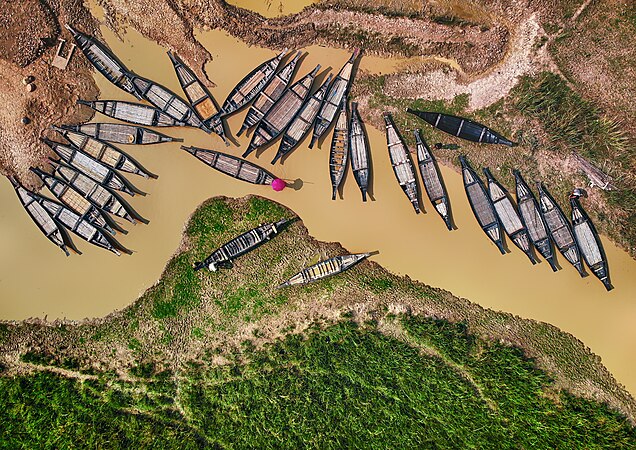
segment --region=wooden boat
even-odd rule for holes
[[[282,138],[278,153],[284,156],[291,152],[305,136],[309,131],[313,124],[326,94],[327,89],[332,78],[331,73],[321,86],[304,104],[285,132]]]
[[[183,142],[182,138],[174,138],[147,128],[127,124],[111,123],[87,123],[76,125],[62,125],[61,128],[82,133],[102,141],[113,143],[125,144],[144,145],[171,142]]]
[[[355,49],[349,60],[345,63],[330,86],[317,116],[309,148],[313,148],[315,142],[325,134],[333,122],[336,114],[344,98],[346,98],[353,79],[353,70],[355,62],[360,52],[359,49]]]
[[[182,146],[181,148],[185,150],[206,164],[218,171],[237,179],[254,184],[269,185],[278,178],[265,169],[257,165],[250,162],[234,156],[215,151],[191,147]]]
[[[108,167],[82,151],[72,146],[62,144],[46,139],[42,140],[63,160],[73,167],[89,176],[99,183],[112,189],[124,192],[132,196],[137,193],[144,195],[146,194],[136,188],[126,179]]]
[[[238,137],[245,131],[253,127],[261,120],[284,93],[295,71],[296,66],[301,56],[302,52],[299,51],[292,60],[283,67],[267,84],[257,95],[245,118],[240,130],[237,134]]]
[[[580,252],[569,222],[560,207],[546,189],[542,185],[541,183],[537,183],[539,198],[539,203],[541,212],[553,242],[561,253],[577,270],[582,278],[586,275],[581,262]]]
[[[407,112],[412,114],[422,119],[430,124],[434,127],[454,136],[477,143],[502,144],[502,145],[511,146],[515,145],[514,143],[485,126],[471,120],[451,115],[434,112],[418,111],[408,108]]]
[[[102,185],[88,176],[62,161],[56,162],[51,159],[51,164],[54,170],[54,175],[66,182],[99,208],[116,216],[124,219],[134,224],[138,220],[144,223],[148,223],[148,221],[142,217],[131,207],[113,191],[108,187]]]
[[[134,124],[157,127],[185,126],[186,124],[178,121],[169,116],[157,108],[143,104],[116,100],[103,100],[93,101],[77,100],[77,104],[84,105],[98,112],[115,119]]]
[[[330,149],[329,160],[330,177],[332,186],[332,200],[335,200],[340,185],[344,176],[347,165],[349,150],[349,126],[347,114],[347,102],[345,97],[342,103],[338,114]]]
[[[383,115],[386,129],[387,145],[391,164],[397,180],[400,186],[413,206],[418,215],[420,212],[415,169],[409,155],[410,151],[403,140],[393,122],[391,115],[385,112]]]
[[[141,95],[133,84],[130,78],[130,72],[125,66],[110,50],[107,46],[94,38],[80,32],[68,24],[66,26],[74,38],[77,44],[92,65],[113,84],[123,90],[133,95],[138,99],[142,99]]]
[[[553,271],[557,271],[557,268],[554,257],[554,253],[547,226],[544,221],[537,200],[518,170],[514,170],[513,173],[516,183],[516,192],[517,204],[521,219],[527,229],[530,239],[537,250],[546,260],[550,265]]]
[[[449,198],[447,193],[434,157],[427,144],[421,136],[419,130],[415,130],[414,134],[416,141],[418,163],[424,187],[431,202],[437,212],[444,221],[449,231],[453,229]]]
[[[493,241],[502,254],[506,253],[503,243],[503,237],[501,233],[501,227],[495,211],[494,206],[482,181],[463,155],[460,155],[460,160],[464,185],[470,206],[479,224],[488,237]]]
[[[212,123],[212,118],[218,113],[216,104],[212,96],[206,87],[189,67],[176,55],[169,51],[168,55],[173,65],[180,84],[190,104],[201,121],[224,140],[227,147],[229,143],[225,135],[223,123],[220,121]]]
[[[76,147],[105,165],[113,169],[142,176],[146,178],[158,178],[158,176],[146,170],[138,162],[128,155],[111,144],[106,143],[77,131],[68,130],[53,125],[50,127],[64,137],[65,139]]]
[[[289,223],[289,219],[281,219],[279,221],[265,224],[244,233],[238,236],[220,247],[203,261],[194,263],[194,270],[199,270],[206,267],[211,271],[216,271],[219,266],[225,263],[230,263],[235,259],[251,251],[272,238],[280,232],[285,225]]]
[[[49,190],[59,201],[91,223],[100,227],[112,234],[115,234],[115,228],[122,231],[107,214],[87,199],[79,192],[66,182],[37,168],[30,169],[42,180]]]
[[[331,276],[338,274],[347,270],[362,260],[370,256],[370,253],[363,253],[361,254],[355,254],[339,256],[320,262],[302,270],[285,282],[278,286],[278,288],[286,286],[301,285],[310,283]]]
[[[9,178],[23,207],[34,222],[47,239],[57,246],[69,257],[69,252],[67,246],[70,241],[68,234],[64,228],[56,222],[50,214],[38,202],[34,193],[26,189],[14,178]]]
[[[536,262],[532,250],[532,245],[527,231],[507,191],[494,177],[488,168],[484,168],[483,171],[487,179],[489,195],[500,223],[507,234],[517,247],[523,251],[534,265]]]
[[[607,260],[599,235],[588,215],[581,205],[579,198],[583,195],[584,191],[576,188],[570,197],[570,202],[572,210],[573,233],[581,254],[586,264],[592,272],[603,284],[608,292],[614,288],[610,281]]]
[[[263,117],[259,123],[253,134],[249,146],[242,156],[245,157],[258,148],[268,144],[277,138],[288,126],[297,114],[305,101],[311,89],[315,77],[321,66],[317,65],[312,71],[286,89],[279,99]],[[283,154],[277,153],[271,163],[274,164]]]
[[[356,182],[361,190],[363,201],[366,202],[366,198],[370,175],[369,150],[369,145],[361,118],[358,112],[356,102],[351,102],[351,114],[349,128],[349,149],[351,162],[351,166]]]

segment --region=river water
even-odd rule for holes
[[[458,230],[449,232],[426,199],[423,205],[427,213],[416,215],[395,180],[388,158],[384,133],[368,127],[373,169],[372,201],[364,203],[351,174],[345,180],[342,200],[331,201],[328,167],[328,141],[310,151],[306,142],[289,157],[284,165],[269,166],[277,147],[267,148],[259,158],[253,153],[249,159],[260,163],[283,179],[302,179],[302,188],[275,193],[268,187],[250,185],[223,176],[180,149],[178,143],[149,146],[121,146],[160,178],[151,181],[132,176],[128,178],[148,196],[132,198],[130,202],[151,224],[128,226],[129,234],[117,238],[136,253],[119,257],[74,238],[83,255],[66,257],[43,237],[22,209],[8,180],[0,180],[0,288],[0,318],[17,320],[32,317],[80,319],[105,315],[129,304],[155,282],[178,245],[185,220],[202,201],[215,195],[242,196],[253,193],[281,202],[298,213],[315,239],[339,242],[351,252],[380,251],[372,259],[396,273],[439,287],[488,307],[551,323],[579,338],[604,360],[605,365],[632,392],[636,392],[636,327],[632,326],[636,315],[636,261],[603,237],[615,290],[607,293],[600,282],[592,276],[582,280],[573,268],[560,258],[563,270],[553,273],[546,262],[534,266],[511,244],[512,252],[502,257],[479,228],[467,202],[459,173],[441,166]],[[214,56],[206,71],[217,86],[212,92],[220,103],[241,77],[259,62],[274,56],[273,51],[248,46],[220,31],[214,30],[196,35]],[[165,50],[131,30],[120,42],[111,31],[102,29],[108,44],[130,69],[181,92]],[[241,154],[249,141],[244,136],[239,139],[240,147],[225,147],[217,136],[209,136],[199,130],[174,128],[161,130],[184,138],[186,144]],[[337,70],[350,56],[344,50],[311,47],[295,78],[302,76],[319,63]],[[97,74],[102,99],[133,100]],[[395,67],[395,62],[363,57],[360,67],[383,73]],[[230,129],[238,130],[246,111],[229,119]]]

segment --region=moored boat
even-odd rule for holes
[[[218,266],[226,263],[230,263],[235,259],[251,251],[272,238],[280,232],[290,221],[287,219],[282,219],[276,222],[267,223],[246,232],[229,241],[210,254],[205,260],[194,264],[194,270],[199,270],[206,267],[211,271],[218,271]]]
[[[77,104],[86,106],[106,116],[129,123],[148,126],[159,127],[185,126],[186,124],[178,121],[156,108],[145,104],[114,100],[103,100],[93,101],[77,100]]]
[[[447,226],[448,230],[452,230],[453,228],[449,198],[435,159],[430,149],[425,141],[421,136],[419,130],[415,130],[414,134],[416,141],[418,164],[424,187],[428,197],[434,207]]]
[[[420,210],[415,170],[409,154],[410,152],[395,125],[390,114],[386,112],[383,115],[385,123],[388,152],[392,167],[397,180],[400,186],[411,203],[416,213],[419,214]]]
[[[503,237],[501,231],[501,227],[492,202],[483,182],[462,154],[459,158],[461,162],[463,181],[468,200],[472,210],[481,228],[496,246],[502,254],[506,253],[503,243]]]
[[[113,143],[125,144],[144,145],[171,142],[183,142],[182,138],[175,138],[144,127],[126,124],[112,123],[86,123],[77,125],[61,125],[61,128],[82,133],[102,141]]]
[[[321,279],[341,273],[347,270],[359,262],[370,256],[370,253],[364,253],[360,254],[353,254],[335,257],[318,263],[304,269],[277,287],[279,288],[287,286],[300,285],[306,284],[317,281]]]
[[[332,200],[335,200],[347,166],[349,151],[349,136],[347,110],[347,99],[344,98],[338,113],[331,144],[329,158],[330,177],[332,186]]]
[[[361,191],[363,200],[366,202],[367,193],[371,171],[369,159],[369,146],[363,123],[357,109],[357,103],[352,101],[351,105],[349,131],[349,151],[351,163],[351,168],[355,179]]]

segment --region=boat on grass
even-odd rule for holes
[[[277,287],[279,288],[287,286],[301,285],[309,283],[344,272],[371,255],[370,253],[363,253],[361,254],[353,254],[341,256],[337,256],[327,260],[323,261],[304,269]]]
[[[417,184],[416,180],[415,169],[409,155],[410,151],[405,143],[396,127],[390,114],[386,112],[383,115],[385,123],[388,152],[392,167],[397,180],[400,186],[411,203],[416,213],[420,213]]]

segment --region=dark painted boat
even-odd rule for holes
[[[562,255],[577,269],[582,278],[586,275],[582,265],[579,248],[577,244],[570,224],[560,207],[546,189],[542,185],[541,183],[537,183],[539,198],[539,203],[541,212],[553,242]]]
[[[344,98],[346,98],[353,80],[353,70],[356,60],[360,53],[359,49],[356,49],[335,78],[328,90],[324,101],[322,104],[316,119],[312,136],[309,148],[313,148],[314,144],[325,134],[333,122],[337,112]]]
[[[283,157],[291,152],[306,135],[312,126],[326,94],[327,89],[332,78],[331,73],[319,89],[306,101],[283,135],[278,152]]]
[[[367,192],[370,178],[369,146],[363,123],[357,109],[357,103],[352,101],[351,105],[349,131],[349,147],[351,166],[356,182],[361,190],[363,201],[366,201]]]
[[[290,86],[279,99],[264,116],[258,124],[253,134],[249,146],[242,156],[245,157],[258,148],[266,145],[274,141],[277,137],[281,135],[298,113],[310,92],[316,75],[321,66],[318,65],[308,74]],[[274,164],[283,154],[277,153],[271,163]]]
[[[79,132],[105,142],[124,144],[145,145],[172,142],[183,142],[182,138],[174,138],[150,129],[139,126],[115,123],[88,123],[76,125],[61,125],[62,129]]]
[[[142,99],[141,95],[133,84],[130,78],[130,72],[125,66],[113,53],[107,46],[96,39],[78,31],[66,23],[65,27],[69,30],[79,47],[92,65],[113,84],[128,93],[133,95],[138,99]]]
[[[518,248],[522,250],[534,265],[536,262],[532,249],[532,245],[527,231],[518,212],[513,203],[506,189],[496,180],[491,172],[488,168],[484,168],[483,171],[487,179],[489,196],[493,204],[500,223],[508,236]]]
[[[468,200],[472,210],[479,224],[488,237],[493,241],[502,254],[506,253],[503,243],[503,237],[501,231],[501,226],[497,217],[494,206],[486,189],[482,181],[463,155],[460,155],[460,160],[464,185]]]
[[[471,120],[451,115],[434,112],[418,111],[408,108],[407,112],[412,114],[424,120],[434,127],[454,136],[477,143],[500,144],[513,147],[514,143],[485,126]]]
[[[356,264],[370,256],[370,253],[347,255],[339,256],[323,261],[304,269],[285,282],[278,286],[278,288],[289,286],[306,284],[317,281],[321,279],[341,273],[352,267]]]
[[[112,118],[133,124],[157,127],[185,126],[186,124],[175,120],[157,108],[143,104],[116,100],[104,100],[92,101],[78,100],[77,104],[86,106],[100,113]]]
[[[572,214],[573,232],[581,254],[587,266],[592,272],[603,284],[608,292],[614,288],[610,281],[607,259],[598,233],[588,215],[582,206],[579,199],[585,193],[580,189],[575,189],[570,198],[570,202],[572,210]]]
[[[552,243],[549,235],[548,228],[541,213],[539,205],[534,195],[518,170],[514,170],[513,173],[515,177],[516,185],[516,195],[518,208],[521,219],[527,229],[530,239],[537,250],[546,260],[550,265],[553,271],[557,271]]]
[[[436,210],[447,226],[448,230],[452,230],[453,228],[449,198],[435,159],[430,149],[425,141],[421,136],[419,130],[415,130],[414,135],[416,140],[416,144],[418,163],[424,187],[428,197]]]
[[[220,152],[192,147],[181,146],[181,148],[216,170],[237,179],[254,184],[266,185],[270,185],[277,177],[265,169],[255,164],[232,155],[225,154]]]
[[[412,160],[409,156],[410,152],[393,121],[391,115],[386,112],[383,115],[385,123],[388,152],[392,167],[397,180],[400,186],[411,203],[416,213],[419,214],[420,210],[417,185],[415,171]]]
[[[303,52],[299,51],[290,62],[285,65],[267,84],[258,94],[251,106],[237,135],[239,136],[244,132],[258,124],[260,121],[281,97],[285,91],[291,80],[298,62]]]
[[[267,223],[242,234],[223,245],[215,251],[203,261],[194,263],[194,269],[199,270],[206,267],[211,271],[216,271],[220,265],[230,263],[235,259],[253,250],[264,243],[268,241],[280,232],[290,221],[287,219],[282,219],[276,222]]]
[[[344,98],[338,113],[331,144],[329,159],[330,176],[332,187],[332,200],[335,200],[347,166],[349,151],[349,129],[348,131],[349,121],[347,115],[347,102]]]

